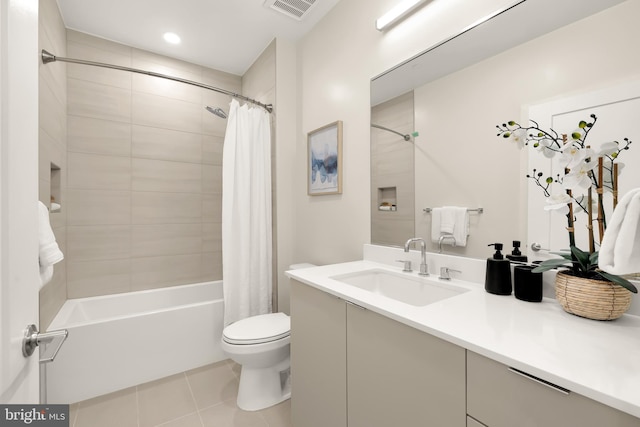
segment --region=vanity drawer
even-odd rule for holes
[[[537,426],[544,427],[565,427],[569,426],[592,427],[640,427],[640,419],[607,406],[570,391],[530,376],[526,373],[512,369],[502,364],[467,350],[467,414],[489,427]]]

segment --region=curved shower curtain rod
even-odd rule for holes
[[[41,52],[42,62],[45,64],[58,61],[113,69],[147,75],[162,78],[187,84],[214,91],[220,93],[225,94],[244,101],[249,102],[264,108],[267,112],[272,113],[273,108],[273,104],[265,104],[250,98],[222,89],[216,87],[193,81],[154,72],[127,67],[104,63],[83,60],[56,56],[43,49]]]

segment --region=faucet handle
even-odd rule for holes
[[[457,273],[461,273],[461,271],[453,269],[446,267],[441,267],[440,270],[440,274],[439,279],[446,280],[451,280],[451,275],[449,274],[453,272]]]
[[[402,262],[404,263],[402,272],[412,272],[412,261],[410,260],[396,260],[396,262]]]

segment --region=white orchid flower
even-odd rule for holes
[[[554,142],[553,140],[546,138],[545,138],[538,141],[537,142],[537,149],[547,158],[553,158],[555,155],[557,151],[552,149],[551,147],[553,146]]]
[[[570,172],[564,176],[562,184],[565,189],[578,190],[582,189],[583,190],[588,189],[592,184],[591,178],[589,172],[597,166],[597,162],[593,161],[579,163],[576,167],[572,168]]]
[[[616,142],[609,142],[602,144],[602,145],[598,154],[598,156],[610,156],[614,153],[617,153],[619,149],[618,143]]]
[[[560,163],[567,168],[571,169],[582,163],[585,159],[592,158],[596,155],[593,149],[581,148],[578,144],[572,143],[568,143],[562,147],[562,153],[560,159]]]
[[[527,141],[527,133],[526,129],[521,128],[511,132],[509,138],[512,142],[515,142],[518,146],[518,148],[523,148]]]
[[[545,201],[546,205],[544,206],[544,210],[549,211],[554,211],[565,215],[569,213],[569,208],[568,204],[571,203],[571,198],[568,194],[564,193],[560,193],[549,197]]]

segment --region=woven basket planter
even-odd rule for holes
[[[560,271],[556,276],[555,285],[556,298],[566,312],[583,317],[596,320],[612,320],[621,317],[629,308],[631,301],[631,292],[619,285],[606,281],[578,277]]]

